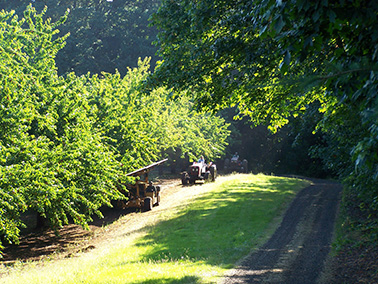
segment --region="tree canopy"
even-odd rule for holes
[[[315,108],[321,115],[317,121],[317,131],[323,131],[327,136],[326,145],[312,150],[320,157],[352,187],[357,191],[365,207],[378,210],[377,188],[378,170],[378,100],[377,96],[378,6],[377,1],[348,0],[332,1],[279,0],[237,1],[205,0],[195,1],[187,0],[175,1],[163,0],[160,8],[152,17],[152,22],[159,30],[157,44],[162,61],[149,82],[154,85],[164,84],[177,90],[189,89],[195,91],[197,107],[214,111],[233,105],[238,106],[241,115],[247,115],[256,124],[268,122],[273,132],[287,123],[290,117],[303,117],[304,113],[308,116]]]
[[[66,20],[67,14],[55,22],[46,17],[47,8],[40,12],[30,5],[26,9],[22,18],[13,12],[0,11],[0,201],[0,252],[2,243],[17,243],[20,231],[23,226],[21,215],[28,210],[36,212],[45,219],[50,227],[56,229],[71,221],[86,227],[94,214],[102,216],[100,209],[103,205],[111,206],[111,201],[122,197],[116,188],[128,180],[124,174],[167,156],[167,149],[185,154],[195,157],[205,154],[210,158],[216,158],[224,151],[229,133],[227,124],[219,117],[200,114],[193,110],[191,99],[184,94],[178,101],[167,100],[172,92],[162,87],[149,94],[142,91],[141,84],[149,74],[149,59],[139,60],[139,66],[133,69],[128,68],[124,77],[119,72],[77,76],[74,72],[60,77],[55,62],[56,54],[65,44],[66,36],[60,36],[57,27]]]
[[[0,8],[8,11],[13,10],[21,17],[26,6],[31,3],[37,11],[42,11],[46,5],[48,9],[45,15],[57,22],[68,9],[69,15],[66,20],[59,28],[61,34],[71,34],[66,40],[66,46],[55,56],[59,74],[74,72],[79,75],[88,73],[99,74],[104,71],[113,74],[117,68],[121,74],[125,75],[126,67],[137,67],[139,58],[152,57],[151,64],[155,65],[156,58],[155,54],[157,49],[152,43],[156,36],[156,29],[148,26],[148,19],[158,7],[160,1],[154,0],[138,0],[116,1],[94,0],[38,0],[34,1],[26,0],[14,1],[0,0]]]

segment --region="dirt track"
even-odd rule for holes
[[[302,190],[294,200],[286,213],[280,226],[268,242],[262,247],[245,258],[237,268],[231,271],[222,283],[224,284],[243,283],[288,283],[292,284],[329,283],[333,283],[332,279],[328,279],[327,273],[323,273],[324,265],[327,256],[329,252],[333,234],[334,223],[342,188],[339,184],[322,180],[313,180],[314,184]]]
[[[89,225],[90,230],[84,230],[81,226],[73,224],[66,225],[58,231],[59,235],[58,237],[52,229],[46,229],[33,231],[20,236],[20,245],[9,245],[5,247],[3,256],[0,261],[0,264],[12,264],[17,261],[27,262],[30,261],[37,261],[46,258],[51,259],[69,257],[79,253],[88,251],[107,243],[107,239],[115,238],[124,232],[119,231],[126,230],[132,231],[136,225],[141,226],[146,223],[153,222],[157,213],[168,208],[174,203],[180,204],[180,199],[184,200],[186,196],[181,190],[180,179],[168,179],[163,181],[163,192],[161,205],[155,208],[150,212],[140,214],[120,209],[104,209],[104,219],[95,218]],[[123,226],[126,222],[129,226]]]

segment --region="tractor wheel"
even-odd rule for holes
[[[214,182],[216,178],[217,174],[217,170],[215,165],[214,165],[210,167],[211,178],[211,182],[212,181]]]
[[[230,167],[230,159],[226,158],[228,159],[225,159],[224,164],[224,171],[227,172],[228,172],[228,171]]]
[[[158,206],[160,203],[160,194],[158,191],[156,198],[156,203],[153,205]]]
[[[144,200],[143,209],[143,211],[150,211],[152,208],[152,199],[150,197],[146,197]]]
[[[248,162],[245,158],[242,162],[243,167],[243,171],[244,173],[248,173]]]
[[[182,185],[187,185],[188,183],[188,178],[186,173],[182,173],[181,179],[182,183]]]
[[[211,176],[209,172],[206,172],[204,175],[204,181],[206,182],[210,181],[210,178]]]

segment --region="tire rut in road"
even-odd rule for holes
[[[330,250],[335,219],[342,187],[339,184],[322,180],[313,180],[313,184],[299,192],[286,213],[280,226],[266,244],[256,251],[247,256],[237,268],[231,271],[222,283],[226,284],[237,283],[290,283],[292,284],[315,283],[322,271],[325,260]]]

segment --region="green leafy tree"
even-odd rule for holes
[[[89,103],[95,111],[96,122],[94,122],[102,131],[105,136],[109,138],[108,143],[115,147],[120,156],[121,161],[125,170],[133,169],[144,166],[149,163],[157,159],[156,139],[150,136],[148,124],[149,122],[148,116],[153,110],[154,104],[147,104],[145,99],[139,90],[139,84],[145,75],[142,75],[148,67],[140,65],[140,68],[130,69],[123,78],[118,72],[114,74],[104,73],[102,78],[96,75],[88,78],[87,89],[90,94]]]
[[[28,133],[32,121],[37,121],[40,117],[37,109],[40,102],[39,94],[47,94],[43,91],[44,81],[49,79],[54,70],[50,58],[55,55],[61,44],[60,40],[51,43],[52,27],[41,22],[41,18],[31,8],[25,11],[25,18],[20,20],[12,13],[1,12],[1,40],[1,56],[0,79],[1,83],[0,98],[1,111],[0,115],[1,133],[1,155],[2,159],[0,165],[2,178],[1,183],[1,221],[2,225],[1,232],[4,240],[17,242],[21,222],[19,218],[21,213],[27,209],[28,201],[23,191],[33,180],[30,164],[37,162],[33,154],[41,148],[48,148],[48,144],[45,139],[38,139]],[[49,51],[43,48],[49,44]],[[46,56],[40,56],[41,51]]]
[[[17,242],[21,223],[20,214],[28,209],[34,210],[47,220],[51,227],[56,228],[68,222],[68,217],[72,218],[74,222],[85,226],[94,213],[101,215],[100,207],[119,195],[115,188],[119,173],[117,161],[109,146],[103,142],[102,134],[94,127],[88,111],[89,107],[82,93],[73,87],[76,83],[76,78],[65,78],[58,77],[54,59],[57,52],[63,47],[65,37],[55,38],[56,28],[64,19],[53,24],[48,20],[44,20],[44,11],[39,14],[29,5],[20,21],[14,13],[0,12],[1,35],[0,94],[0,122],[1,126],[0,139],[1,152],[0,171],[2,178],[0,182],[1,201],[0,212],[1,234],[6,241]]]
[[[166,0],[152,18],[153,23],[159,30],[157,43],[162,61],[149,82],[155,85],[165,84],[177,90],[189,89],[195,91],[197,107],[215,111],[230,105],[237,105],[242,115],[248,115],[255,124],[269,122],[273,131],[288,123],[290,116],[299,116],[308,109],[310,104],[317,102],[322,116],[318,122],[318,131],[326,132],[330,140],[328,149],[319,153],[325,161],[357,190],[365,207],[377,210],[377,191],[376,184],[378,176],[377,133],[377,65],[378,37],[377,24],[378,6],[376,1],[308,1],[300,0],[278,1],[189,1],[170,1]]]
[[[139,60],[139,68],[129,69],[123,78],[119,73],[113,74],[103,73],[103,79],[96,75],[88,78],[88,91],[91,95],[90,104],[95,111],[96,125],[101,128],[105,136],[109,138],[109,143],[115,147],[120,156],[123,168],[127,171],[140,167],[157,160],[167,157],[165,153],[171,153],[169,157],[171,162],[184,157],[185,153],[193,158],[204,154],[209,159],[215,159],[222,155],[227,144],[226,140],[229,134],[228,126],[221,118],[193,111],[193,103],[186,94],[175,100],[170,99],[171,92],[162,87],[149,93],[144,92],[142,85],[149,74],[149,59]]]
[[[177,167],[185,168],[188,160],[197,160],[202,154],[209,162],[219,158],[223,155],[228,144],[229,130],[229,124],[225,123],[224,119],[220,117],[195,111],[193,108],[194,105],[191,97],[187,94],[183,94],[175,100],[170,99],[170,92],[163,88],[157,90],[152,94],[160,103],[160,119],[154,119],[150,129],[153,136],[160,137],[159,145],[161,154],[167,153],[171,163]]]

